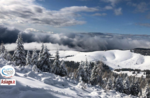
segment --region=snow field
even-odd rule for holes
[[[76,62],[85,61],[87,57],[88,61],[98,61],[98,60],[102,61],[110,67],[114,69],[126,68],[139,69],[143,70],[144,69],[150,69],[150,56],[145,56],[135,53],[130,52],[130,50],[112,50],[108,51],[103,51],[87,52],[70,51],[59,51],[60,56],[62,60],[69,61],[74,61]],[[52,55],[53,56],[55,55],[55,51],[49,51]]]

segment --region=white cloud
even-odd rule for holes
[[[48,10],[41,6],[34,3],[34,0],[0,0],[0,18],[6,21],[9,21],[10,23],[10,20],[16,23],[24,23],[41,24],[45,24],[47,25],[59,27],[64,26],[78,25],[86,23],[86,22],[81,20],[77,20],[76,16],[77,17],[81,15],[77,12],[94,12],[99,10],[96,8],[90,8],[86,6],[76,6],[66,7],[61,9],[57,11],[52,10]]]
[[[114,6],[121,0],[102,0],[103,2],[107,2],[111,4],[113,6]]]
[[[105,9],[108,10],[112,10],[114,8],[111,6],[105,6],[104,10]]]
[[[135,12],[141,12],[142,13],[150,9],[148,7],[149,5],[149,3],[142,2],[138,3],[136,3],[128,2],[128,5],[135,7],[134,13]]]
[[[104,13],[97,13],[93,14],[93,16],[106,16],[108,14]]]
[[[49,50],[58,50],[56,49],[65,50],[74,50],[72,49],[67,46],[56,44],[48,43],[44,43],[44,45],[46,45]],[[24,43],[24,46],[25,50],[34,50],[36,47],[37,50],[41,50],[41,47],[43,43],[31,42],[33,43]],[[6,49],[9,51],[14,51],[16,49],[17,45],[14,43],[10,44],[5,44]]]
[[[96,8],[89,8],[86,6],[80,6],[82,7],[77,6],[74,6],[70,7],[66,7],[61,9],[60,11],[65,12],[82,12],[80,11],[93,12],[98,11],[98,9]]]
[[[38,30],[34,28],[26,28],[24,31],[24,33],[55,33],[52,31],[46,31]]]
[[[119,9],[114,9],[115,16],[116,15],[121,15],[122,13],[122,8],[117,8]]]
[[[106,6],[105,5],[104,10],[113,10],[116,16],[117,15],[121,15],[122,13],[122,8],[121,7],[117,9],[116,6],[116,4],[120,2],[120,0],[100,0],[107,3],[109,3],[111,4]]]

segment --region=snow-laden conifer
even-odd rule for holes
[[[68,72],[67,71],[67,67],[66,69],[65,62],[63,61],[61,61],[60,68],[60,75],[62,76],[66,76]]]
[[[27,51],[26,60],[26,65],[31,65],[31,55],[29,51]]]
[[[55,59],[53,64],[52,73],[54,73],[58,75],[60,74],[60,64],[59,55],[59,51],[57,50],[56,52]]]
[[[92,70],[90,81],[92,85],[96,85],[97,83],[98,72],[97,71],[97,64],[95,64]]]
[[[148,84],[146,84],[146,85],[142,92],[142,98],[150,98],[150,88]]]
[[[77,81],[81,80],[80,79],[81,76],[82,78],[82,80],[85,76],[84,69],[83,70],[84,64],[83,62],[80,62],[80,64],[77,70],[76,77]]]
[[[31,64],[33,65],[37,65],[38,57],[38,55],[35,48],[32,54]]]
[[[132,84],[130,90],[131,88],[131,94],[135,96],[142,95],[140,94],[141,90],[139,86],[139,84],[136,80],[136,82]]]
[[[114,87],[116,91],[123,92],[123,81],[121,77],[119,76],[118,76],[115,81]]]
[[[43,52],[44,48],[44,44],[42,44],[41,49],[39,53],[39,57],[37,58],[40,58]]]
[[[5,51],[5,47],[3,43],[1,43],[0,50],[0,54],[3,54]]]
[[[112,83],[113,85],[112,80],[110,77],[107,82],[106,89],[110,90],[113,89]]]
[[[26,64],[26,54],[24,49],[23,42],[21,35],[19,33],[18,38],[16,42],[17,46],[17,47],[14,52],[13,57],[13,61],[15,62],[16,66],[25,66]]]
[[[92,70],[90,65],[87,59],[87,57],[85,63],[84,61],[84,66],[83,66],[85,77],[84,76],[83,80],[88,83],[90,82],[91,73],[91,69]]]
[[[3,54],[3,58],[7,60],[7,57],[8,53],[6,49],[5,49]]]
[[[124,88],[123,92],[127,94],[130,94],[130,86],[128,77],[126,77],[123,82],[123,88]]]
[[[47,46],[45,46],[43,51],[39,59],[38,60],[38,64],[37,64],[41,71],[47,72],[51,72],[51,63],[50,56],[51,56],[49,52],[48,51]]]

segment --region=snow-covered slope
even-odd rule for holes
[[[139,54],[133,53],[128,50],[112,50],[108,51],[103,51],[87,52],[70,51],[60,51],[60,58],[61,56],[63,60],[70,61],[76,61],[80,62],[81,61],[85,61],[87,57],[88,61],[93,61],[100,60],[104,62],[104,63],[108,65],[112,68],[114,69],[125,68],[146,69],[150,69],[150,56],[144,56]],[[50,52],[53,56],[55,55],[55,51],[50,51]],[[69,56],[71,57],[63,58],[67,56]]]
[[[18,69],[20,68],[15,67],[16,73],[14,77],[11,77],[17,81],[16,86],[0,86],[0,98],[135,98],[132,96],[128,96],[124,94],[122,94],[112,90],[110,91],[106,91],[102,89],[99,87],[95,87],[88,85],[87,84],[86,89],[81,89],[76,81],[60,77],[50,73],[36,73],[30,70],[30,68],[28,67],[23,70]],[[1,68],[6,65],[8,65],[13,66],[8,63],[8,62],[1,58],[0,59],[0,68]],[[3,78],[0,74],[0,79],[4,79]]]

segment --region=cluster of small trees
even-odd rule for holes
[[[80,81],[80,76],[84,83],[90,83],[92,85],[98,85],[107,90],[115,90],[119,92],[124,93],[129,95],[130,94],[136,96],[141,96],[146,98],[150,98],[146,96],[149,96],[150,94],[150,89],[148,85],[145,84],[148,84],[146,79],[143,76],[140,78],[132,76],[128,76],[127,74],[118,74],[113,72],[113,71],[105,69],[104,66],[107,66],[102,62],[95,62],[93,67],[93,63],[89,63],[87,60],[84,62],[80,62],[80,64],[77,70],[71,73],[70,73],[69,77],[78,81]]]
[[[24,67],[25,66],[29,66],[33,67],[34,71],[36,69],[39,71],[48,72],[63,76],[66,76],[67,75],[67,71],[64,61],[60,61],[59,58],[59,51],[57,50],[54,62],[51,62],[51,58],[50,60],[51,55],[48,51],[47,46],[42,45],[42,47],[39,53],[39,55],[36,50],[35,48],[32,53],[31,55],[29,51],[28,50],[26,55],[26,53],[23,45],[23,40],[20,34],[19,33],[18,38],[16,42],[17,46],[15,50],[13,55],[11,57],[11,54],[6,51],[8,50],[6,50],[4,45],[2,44],[1,43],[0,54],[3,55],[1,56],[7,60],[12,61],[13,61],[16,66]]]

